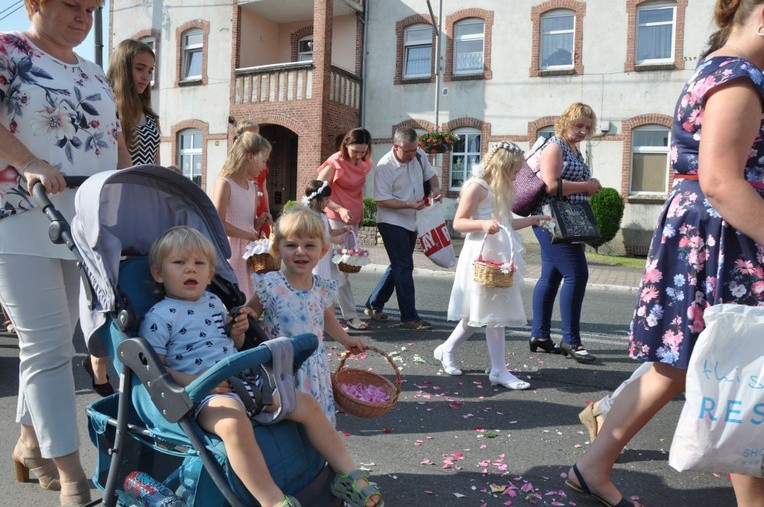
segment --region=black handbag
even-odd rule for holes
[[[562,196],[562,178],[558,178],[557,183],[557,196],[548,203],[548,212],[545,208],[545,213],[552,216],[554,225],[550,230],[552,243],[588,243],[600,239],[600,234],[597,228],[593,212],[589,202],[571,203]]]

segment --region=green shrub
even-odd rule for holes
[[[620,228],[624,210],[624,201],[616,189],[610,188],[603,188],[600,192],[591,197],[590,202],[598,229],[601,235],[600,240],[589,244],[597,250],[602,245],[608,242],[614,238]]]
[[[286,211],[292,206],[296,204],[300,204],[299,201],[292,200],[288,200],[283,206],[281,211],[282,213]]]
[[[363,197],[363,215],[362,226],[376,226],[375,216],[376,218],[377,206],[376,201],[371,197]]]

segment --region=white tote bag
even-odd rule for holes
[[[700,335],[693,350],[687,372],[685,402],[670,449],[669,464],[678,471],[691,470],[713,473],[737,473],[764,478],[764,308],[732,304],[711,306],[703,312],[706,328]]]
[[[448,268],[453,267],[456,263],[454,248],[445,221],[445,217],[442,206],[439,202],[430,201],[430,205],[416,212],[417,238],[426,256],[438,266]]]

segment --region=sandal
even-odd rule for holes
[[[364,314],[368,316],[372,319],[378,321],[383,321],[388,319],[388,316],[381,310],[376,309],[368,307],[364,310]]]
[[[612,504],[602,497],[591,491],[582,476],[576,464],[573,464],[572,468],[577,480],[579,483],[578,485],[572,482],[569,477],[565,482],[566,487],[567,486],[577,493],[588,496],[609,507],[641,507],[641,504],[636,504],[626,499],[622,496],[619,502],[615,504]]]
[[[370,325],[357,317],[354,318],[346,321],[346,325],[350,328],[356,330],[368,330]]]
[[[351,507],[367,507],[369,502],[376,498],[376,502],[373,507],[384,507],[384,502],[379,488],[375,483],[370,481],[368,472],[359,469],[347,474],[337,474],[330,487],[332,494],[341,499]],[[365,486],[358,488],[365,483]]]
[[[414,330],[428,330],[433,329],[433,325],[427,321],[421,319],[418,320],[401,322],[398,326],[405,329]]]
[[[283,500],[280,505],[280,507],[301,507],[301,505],[299,501],[295,498],[291,496],[285,496]]]

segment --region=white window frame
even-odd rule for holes
[[[432,73],[432,53],[433,29],[432,25],[424,24],[416,24],[406,28],[404,32],[404,47],[402,76],[404,79],[423,78],[430,78]],[[407,73],[411,52],[418,49],[421,50],[426,49],[427,57],[426,72],[418,73]]]
[[[314,39],[312,35],[301,38],[297,43],[297,62],[313,62],[313,43]],[[308,46],[311,49],[308,51],[302,49],[303,44]]]
[[[177,133],[177,141],[178,153],[177,155],[178,165],[183,175],[201,186],[203,167],[202,168],[203,152],[203,134],[201,130],[193,128],[188,128]],[[190,138],[190,147],[184,147],[184,138]],[[194,160],[198,160],[198,170],[193,166]],[[199,142],[197,147],[193,137],[198,136]],[[185,162],[190,158],[189,163]]]
[[[465,160],[464,167],[460,171],[462,177],[461,182],[466,181],[471,175],[474,164],[480,163],[482,156],[481,150],[482,140],[482,131],[470,128],[464,128],[453,131],[461,140],[454,144],[450,156],[448,187],[450,191],[459,191],[463,185],[453,185],[454,177],[454,170],[457,165],[455,161],[461,159]],[[477,139],[477,149],[474,151],[468,151],[469,141],[476,137]],[[464,148],[462,151],[456,151],[461,143]]]
[[[631,142],[629,186],[629,195],[637,197],[659,197],[663,198],[667,195],[669,188],[670,162],[669,157],[671,142],[671,130],[665,126],[659,125],[644,125],[631,130]],[[638,154],[660,154],[665,156],[665,161],[663,183],[663,189],[656,191],[634,190],[634,156]],[[638,145],[635,141],[635,134],[646,131],[660,132],[666,134],[666,146],[645,145]]]
[[[156,38],[153,36],[146,36],[139,39],[139,41],[147,45],[151,48],[154,53],[155,57],[155,67],[151,78],[150,85],[153,89],[156,83],[156,77],[158,70],[158,60],[159,56],[157,50]]]
[[[636,26],[634,55],[635,59],[635,65],[645,65],[673,63],[676,47],[676,27],[677,7],[675,3],[671,2],[657,2],[638,6],[635,14]],[[659,26],[671,26],[671,41],[669,54],[664,57],[658,58],[639,58],[640,52],[640,34],[642,28],[658,27]],[[650,22],[640,23],[641,14],[647,11],[660,10],[668,9],[672,12],[671,21]],[[646,40],[652,41],[655,39],[651,37]]]
[[[458,22],[454,26],[453,68],[453,74],[458,76],[471,75],[479,75],[484,73],[485,61],[485,20],[478,18],[469,18]],[[462,50],[465,44],[473,43],[479,41],[481,45],[479,68],[464,68],[460,67],[460,63]],[[482,25],[482,32],[478,34],[472,34],[460,35],[460,30],[469,25],[478,25]]]
[[[202,79],[203,69],[204,35],[202,28],[191,28],[183,33],[181,38],[182,44],[182,72],[181,81],[194,81]],[[192,57],[198,53],[201,60],[199,64],[199,74],[190,75],[190,66],[192,61]],[[189,37],[198,35],[201,40],[199,43],[189,43]]]
[[[540,36],[539,55],[539,70],[566,70],[574,68],[575,55],[576,51],[575,40],[575,35],[577,19],[574,11],[567,9],[557,9],[544,13],[541,17],[539,25]],[[570,38],[570,63],[554,65],[544,65],[545,45],[545,38],[552,36],[568,35]],[[561,17],[572,18],[573,23],[570,29],[556,30],[551,30],[547,33],[544,32],[544,21],[553,18],[563,18]],[[564,47],[558,47],[555,51],[562,49]]]

